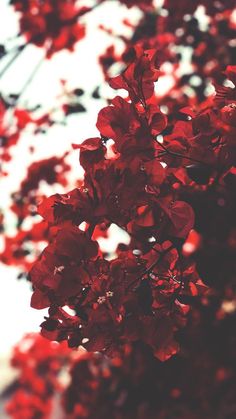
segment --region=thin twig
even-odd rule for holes
[[[25,92],[31,83],[36,74],[39,70],[45,58],[45,56],[43,56],[37,64],[28,78],[22,88],[20,92],[17,96],[17,98],[14,104],[15,106],[19,100]]]
[[[190,161],[204,165],[208,167],[212,167],[212,166],[205,162],[185,155],[183,155],[180,153],[173,152],[169,150],[161,143],[157,140],[156,141],[163,149],[164,150],[163,154],[162,154],[163,156],[165,151],[166,154],[172,155],[172,156],[180,158],[189,160]],[[154,157],[154,159],[160,157],[160,153],[158,156]]]
[[[21,53],[25,48],[28,44],[29,43],[27,43],[23,45],[19,47],[18,47],[16,52],[13,56],[4,67],[0,72],[0,78],[2,77],[14,62],[19,56]]]
[[[152,271],[154,267],[158,264],[169,251],[175,248],[174,245],[171,245],[171,246],[162,252],[162,254],[160,251],[160,257],[154,262],[141,274],[135,280],[131,282],[126,290],[127,292],[133,285],[133,284],[137,282],[142,279]],[[134,288],[133,290],[135,290]]]

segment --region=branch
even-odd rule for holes
[[[25,48],[28,44],[27,42],[26,44],[22,45],[19,47],[18,47],[16,52],[13,56],[3,68],[0,72],[0,78],[2,77],[14,62]]]
[[[212,167],[212,166],[205,162],[188,156],[168,150],[164,145],[157,140],[156,141],[163,149],[164,150],[162,155],[166,154],[165,153],[173,156],[176,157],[189,160],[190,161],[192,161],[196,163],[202,164],[208,167]],[[157,156],[153,158],[159,158],[160,154]]]
[[[169,251],[175,248],[174,245],[171,245],[171,246],[161,253],[162,252],[159,252],[160,256],[157,260],[146,269],[140,276],[130,283],[126,290],[127,291],[129,291],[130,287],[134,286],[133,285],[133,284],[142,279],[152,271],[154,267],[158,264]],[[135,291],[135,288],[132,290]]]
[[[16,105],[19,100],[23,94],[24,94],[28,87],[31,83],[36,74],[39,70],[45,58],[45,55],[43,55],[43,56],[37,64],[28,78],[23,86],[21,90],[17,96],[16,101],[15,99],[14,105]]]

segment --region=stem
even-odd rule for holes
[[[178,158],[186,159],[192,161],[196,163],[202,164],[207,166],[209,167],[212,165],[208,165],[210,164],[204,162],[197,159],[195,159],[191,157],[183,155],[180,153],[173,152],[169,150],[161,143],[157,140],[156,140],[157,142],[163,149],[166,153],[175,157],[180,157]],[[159,155],[155,157],[155,158],[159,158]]]
[[[180,279],[179,286],[176,290],[173,295],[173,301],[175,301],[175,299],[179,294],[184,287],[183,274],[183,256],[181,251],[177,247],[178,257],[178,262],[180,275]]]
[[[140,280],[149,273],[153,270],[153,269],[162,259],[169,251],[175,248],[174,245],[171,245],[171,246],[161,253],[160,251],[160,257],[143,272],[140,276],[130,283],[126,291],[129,291],[130,287],[132,287],[134,283],[135,283]],[[133,291],[135,290],[134,288]]]
[[[14,62],[25,48],[28,44],[28,43],[25,44],[17,48],[17,51],[13,56],[8,62],[5,66],[0,72],[0,78],[2,77]]]
[[[95,228],[97,224],[96,223],[96,222],[92,223],[91,223],[86,231],[86,236],[91,239],[92,236]]]
[[[155,141],[160,145],[167,154],[184,159],[207,166],[207,167],[211,167],[211,165],[197,159],[183,155],[180,153],[173,152],[169,150],[161,143],[157,140],[156,140],[154,136],[152,136]],[[145,111],[145,119],[148,126],[148,121],[146,113],[147,111],[147,106],[143,90],[143,74],[141,74],[141,76],[139,84],[140,92],[142,97],[139,98],[140,101]],[[128,83],[126,78],[124,77],[125,80],[128,86],[131,87]],[[154,158],[154,159],[159,157],[159,155],[155,157]],[[151,158],[150,162],[152,160]],[[133,89],[132,90],[134,93]]]
[[[37,64],[32,72],[26,81],[17,97],[16,102],[15,100],[15,105],[25,92],[26,91],[28,87],[31,83],[36,74],[40,68],[45,58],[45,56],[43,56]]]
[[[142,71],[140,79],[139,87],[140,87],[141,94],[142,98],[140,98],[141,103],[146,113],[147,111],[147,106],[145,96],[143,90],[143,77],[144,71]],[[148,122],[146,114],[145,115],[146,121]]]
[[[174,249],[174,246],[172,245],[168,248],[164,251],[165,252],[160,253],[160,258],[158,258],[154,263],[153,261],[153,265],[152,263],[149,268],[147,268],[145,272],[141,275],[140,276],[138,279],[142,279],[142,277],[146,275],[152,271],[153,269],[163,258],[170,250]]]

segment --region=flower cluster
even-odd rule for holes
[[[61,371],[63,367],[68,362],[70,351],[66,345],[60,345],[54,342],[49,342],[41,336],[37,334],[30,334],[25,336],[21,342],[14,349],[12,360],[12,366],[18,370],[19,374],[19,379],[17,382],[17,388],[12,398],[7,404],[6,409],[11,418],[20,419],[29,419],[34,417],[47,418],[51,417],[53,405],[53,397],[56,391],[59,391],[61,387],[58,375]]]
[[[12,193],[9,209],[16,221],[15,222],[16,227],[15,234],[8,234],[8,221],[2,215],[1,222],[1,232],[3,232],[2,242],[3,246],[0,251],[1,262],[7,265],[14,265],[24,269],[25,273],[29,271],[33,261],[42,249],[41,244],[47,240],[47,227],[45,223],[37,220],[37,205],[39,200],[44,196],[41,191],[41,184],[45,183],[50,186],[57,184],[64,188],[68,187],[68,175],[71,170],[70,166],[67,162],[68,152],[65,152],[61,157],[54,156],[36,161],[37,145],[33,143],[26,148],[28,148],[28,156],[32,163],[28,165],[25,176],[17,187]],[[79,112],[83,112],[86,110],[80,102],[80,98],[84,93],[82,89],[78,88],[72,90],[67,87],[65,80],[61,80],[61,85],[62,89],[55,106],[47,112],[37,105],[34,108],[24,107],[17,104],[19,95],[12,94],[0,99],[0,155],[1,159],[0,170],[0,176],[6,177],[10,174],[11,164],[14,164],[14,147],[21,145],[21,141],[26,132],[31,134],[33,139],[38,135],[44,134],[53,126],[58,125],[66,125],[69,115]],[[59,113],[60,119],[54,115]],[[26,219],[27,228],[24,224]],[[29,228],[29,221],[31,221],[31,225]]]
[[[107,416],[116,419],[160,419],[179,418],[183,419],[218,418],[235,417],[235,404],[234,400],[236,375],[235,371],[233,350],[231,345],[235,337],[235,331],[232,336],[232,325],[235,320],[235,315],[222,322],[215,322],[213,303],[210,307],[198,310],[195,309],[194,318],[182,339],[185,346],[185,356],[177,356],[163,364],[156,359],[148,348],[137,344],[131,348],[127,345],[121,358],[109,359],[98,354],[86,354],[75,362],[71,367],[71,382],[64,394],[64,404],[66,415],[69,419],[82,418],[91,418],[102,419]],[[231,328],[231,335],[226,332],[227,328]]]
[[[17,218],[17,230],[14,236],[5,233],[3,239],[3,248],[0,252],[1,262],[7,265],[21,266],[27,273],[31,267],[33,262],[40,252],[40,242],[46,242],[48,235],[48,226],[42,221],[34,220],[37,213],[37,204],[40,199],[39,190],[39,185],[41,181],[45,181],[48,185],[59,184],[66,186],[67,182],[66,176],[71,167],[65,161],[66,154],[61,157],[54,157],[47,159],[43,159],[37,162],[36,161],[29,166],[25,179],[23,179],[17,192],[13,193],[12,197],[13,201],[10,209]],[[25,228],[24,221],[27,217],[31,217],[32,226]]]
[[[75,0],[47,0],[42,2],[41,0],[11,0],[11,3],[20,14],[20,27],[21,33],[25,35],[28,42],[35,44],[37,46],[46,48],[47,56],[49,58],[56,52],[65,49],[73,50],[75,43],[84,37],[85,33],[84,26],[78,22],[78,18],[86,12],[88,8],[78,8]]]
[[[147,347],[140,345],[134,345],[132,348],[127,344],[121,357],[110,359],[99,354],[86,353],[78,359],[75,363],[71,365],[71,381],[63,396],[64,407],[67,417],[71,419],[78,418],[95,418],[100,419],[107,417],[130,419],[137,418],[141,419],[146,417],[154,419],[160,411],[161,399],[164,395],[156,379],[159,373],[158,369],[159,365]]]
[[[5,167],[12,158],[12,149],[17,145],[20,140],[21,136],[26,128],[33,128],[33,133],[36,134],[52,126],[56,122],[50,112],[48,113],[44,112],[39,116],[35,116],[35,109],[26,109],[18,105],[17,102],[19,95],[10,94],[8,98],[0,97],[0,155],[1,159],[0,176],[7,176],[7,171]],[[33,147],[29,151],[34,152]],[[35,162],[34,171],[37,164]],[[63,106],[62,110],[64,110],[65,103]],[[50,160],[48,160],[49,165],[50,167]],[[48,173],[46,176],[50,176]]]
[[[120,36],[124,43],[124,51],[120,56],[112,43],[105,52],[101,54],[100,60],[106,80],[111,73],[114,62],[129,63],[132,56],[132,46],[138,42],[142,44],[145,49],[150,48],[159,49],[158,58],[162,74],[170,77],[172,86],[165,95],[159,93],[161,104],[166,106],[166,112],[171,116],[173,112],[177,112],[181,106],[191,106],[201,103],[210,93],[210,78],[216,78],[222,83],[221,72],[229,65],[235,64],[235,42],[236,30],[234,8],[234,2],[193,1],[189,2],[183,0],[177,9],[174,0],[166,0],[161,7],[143,10],[143,15],[139,22],[135,24],[127,20],[126,23],[133,32],[130,39]],[[186,60],[186,65],[182,65],[182,59]],[[118,35],[114,31],[114,36]]]
[[[114,354],[120,350],[125,342],[143,341],[150,346],[157,357],[163,361],[178,351],[178,346],[174,339],[174,332],[185,323],[185,318],[188,308],[183,302],[184,296],[201,294],[205,289],[192,262],[182,256],[181,247],[194,223],[194,214],[190,204],[178,198],[178,186],[181,182],[174,173],[178,169],[185,170],[186,161],[196,155],[198,140],[191,147],[193,120],[189,121],[188,130],[183,128],[182,137],[178,134],[176,139],[170,143],[170,133],[163,143],[158,139],[161,133],[178,131],[179,127],[169,125],[166,117],[160,110],[156,102],[154,87],[160,73],[156,63],[157,58],[155,50],[144,51],[137,46],[133,63],[120,75],[109,82],[114,89],[124,89],[129,93],[126,99],[117,96],[110,105],[99,112],[97,124],[101,137],[87,139],[75,149],[80,147],[80,162],[85,170],[84,184],[65,195],[57,194],[43,201],[39,207],[39,212],[48,223],[51,233],[51,242],[31,269],[30,276],[34,289],[31,305],[38,309],[49,307],[49,315],[42,324],[42,334],[53,340],[68,340],[70,347],[82,345],[90,350]],[[130,245],[118,247],[116,257],[109,261],[101,251],[96,240],[96,227],[107,229],[113,222],[130,235]]]
[[[181,25],[181,19],[186,15],[193,15],[196,10],[199,6],[204,6],[206,13],[210,16],[214,16],[218,13],[221,13],[228,9],[233,9],[234,5],[233,0],[230,0],[226,3],[221,0],[217,3],[213,1],[202,0],[199,2],[198,0],[194,0],[190,3],[186,0],[181,0],[178,8],[174,7],[176,6],[174,0],[165,0],[164,5],[170,12],[170,14],[174,21],[180,25]]]

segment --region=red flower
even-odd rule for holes
[[[47,0],[43,3],[39,0],[25,3],[25,1],[19,0],[13,0],[12,3],[21,14],[20,21],[20,26],[21,32],[26,36],[27,41],[41,47],[45,47],[47,52],[47,57],[50,58],[54,53],[63,49],[73,50],[75,43],[84,37],[85,33],[85,28],[81,24],[77,22],[78,18],[82,12],[84,12],[83,8],[79,9],[77,8],[75,0],[59,0],[55,2],[51,0]]]
[[[118,96],[111,101],[113,106],[109,106],[102,109],[98,114],[97,127],[101,134],[106,137],[110,138],[116,141],[118,152],[120,149],[120,142],[122,145],[123,136],[128,133],[135,136],[135,133],[140,126],[140,121],[136,118],[135,110],[132,105],[125,100]]]
[[[29,419],[33,417],[41,417],[46,419],[51,417],[53,406],[53,397],[55,393],[60,387],[58,376],[63,366],[68,362],[70,351],[64,344],[59,345],[54,342],[50,342],[37,334],[28,334],[22,340],[14,349],[11,361],[13,367],[17,369],[19,375],[18,382],[18,386],[11,399],[6,406],[6,412],[13,418],[18,419]]]
[[[31,305],[36,308],[48,307],[53,298],[59,301],[67,300],[70,297],[75,296],[81,292],[85,284],[89,282],[89,276],[86,269],[86,264],[88,260],[93,258],[97,255],[98,247],[96,242],[92,241],[83,234],[77,227],[69,227],[59,230],[54,240],[54,243],[49,245],[43,252],[40,259],[31,270],[30,275],[33,284],[37,287],[31,301]],[[78,261],[74,265],[74,260]]]
[[[86,140],[81,144],[79,145],[73,145],[74,150],[75,149],[80,149],[80,163],[85,170],[89,170],[95,164],[103,161],[105,156],[106,151],[106,147],[103,144],[101,138],[91,138]]]

